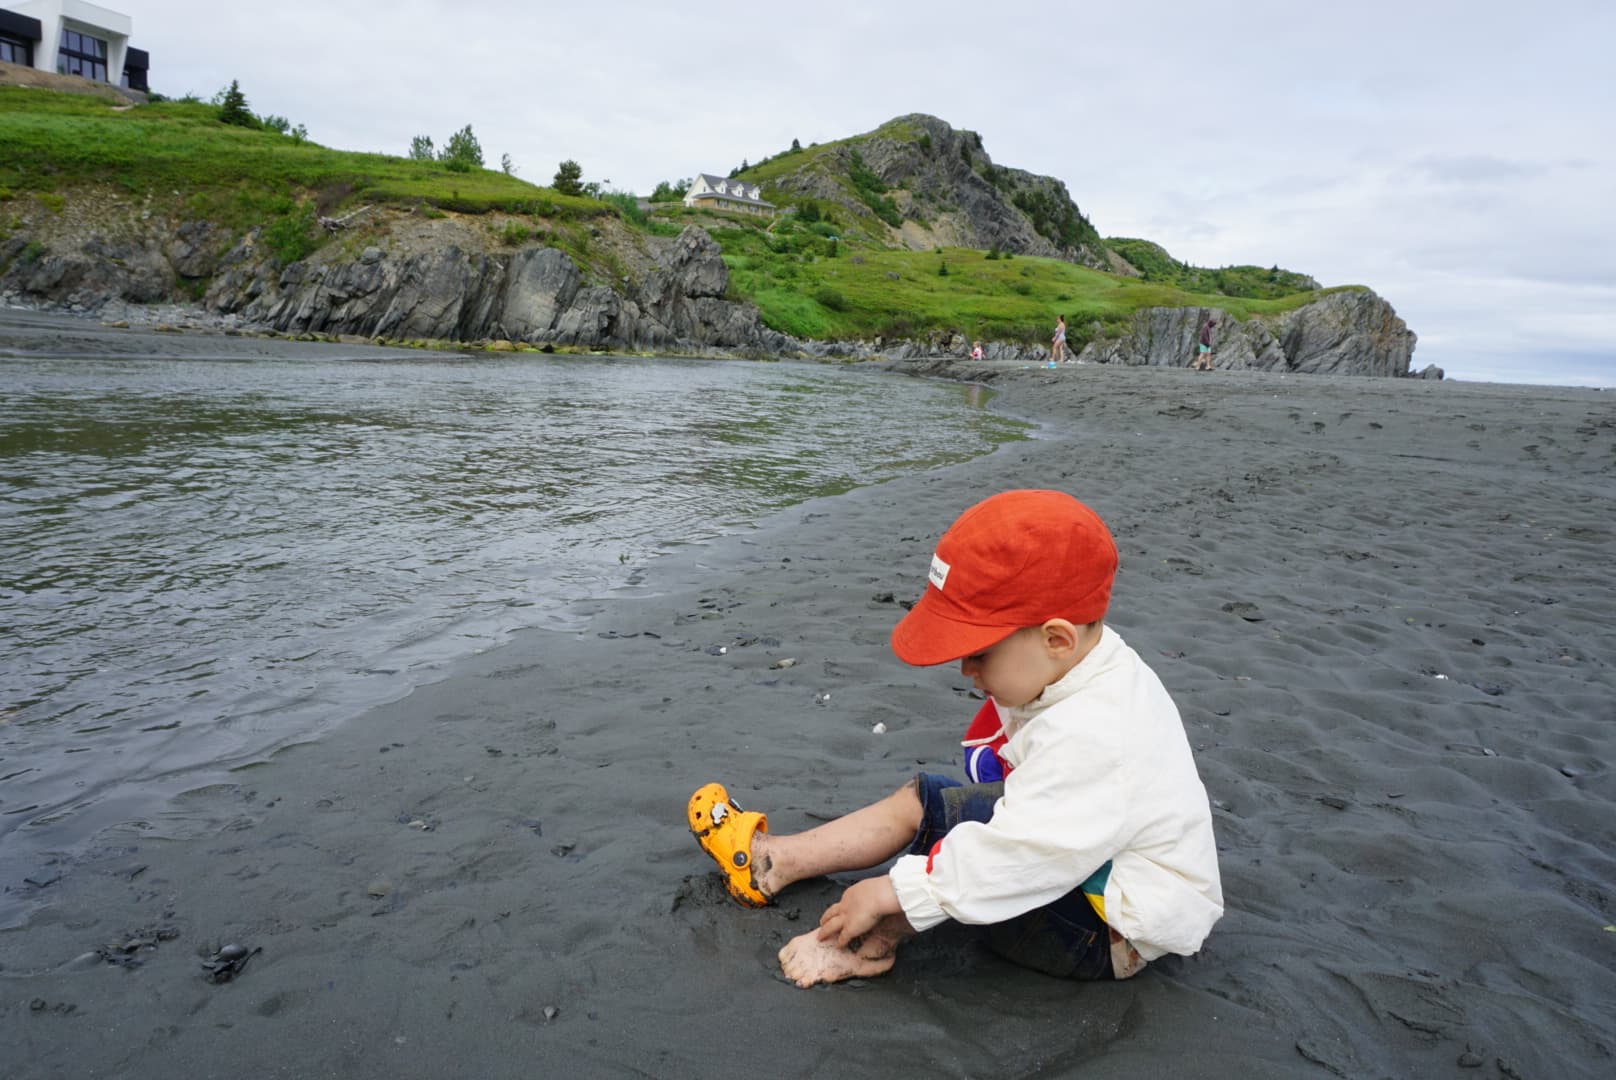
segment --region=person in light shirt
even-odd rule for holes
[[[688,824],[736,899],[753,907],[769,904],[794,881],[878,866],[897,856],[890,870],[850,885],[811,930],[789,941],[778,955],[784,974],[799,986],[879,975],[891,969],[903,941],[950,920],[980,928],[989,946],[1014,962],[1057,976],[1095,980],[1130,978],[1159,956],[1195,954],[1224,910],[1209,802],[1176,707],[1154,671],[1104,623],[1117,564],[1116,546],[1105,523],[1082,501],[1059,491],[1017,490],[994,495],[966,511],[938,541],[924,595],[892,631],[892,647],[901,660],[921,667],[952,662],[989,698],[966,733],[967,781],[923,772],[877,803],[802,833],[771,835],[765,814],[740,809],[717,782],[702,786],[688,802]]]

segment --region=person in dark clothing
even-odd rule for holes
[[[1192,370],[1212,370],[1212,349],[1214,337],[1214,329],[1217,324],[1215,319],[1209,317],[1204,324],[1200,334],[1196,355],[1191,366]]]

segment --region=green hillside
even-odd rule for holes
[[[416,206],[427,213],[500,214],[508,244],[534,243],[558,219],[618,219],[617,228],[671,235],[688,223],[700,224],[720,243],[731,271],[730,298],[755,303],[768,326],[794,336],[823,339],[921,336],[953,332],[987,340],[1047,342],[1056,314],[1066,314],[1073,344],[1118,331],[1135,310],[1156,306],[1216,306],[1242,317],[1297,308],[1320,295],[1311,279],[1274,269],[1242,268],[1208,271],[1184,266],[1146,241],[1106,241],[1143,271],[1143,278],[1106,274],[1059,260],[962,249],[916,252],[882,247],[879,230],[860,227],[883,217],[879,182],[837,166],[850,140],[778,154],[744,171],[762,185],[804,167],[829,170],[830,180],[856,197],[850,206],[801,198],[773,221],[685,209],[680,203],[657,204],[649,217],[626,194],[594,198],[564,195],[491,169],[452,170],[445,162],[333,150],[269,128],[220,123],[218,107],[191,100],[126,106],[97,97],[0,86],[0,243],[24,229],[23,205],[31,201],[60,214],[79,191],[96,188],[159,201],[179,220],[207,220],[242,234],[258,226],[282,261],[303,257],[328,240],[313,220],[364,204]],[[906,136],[891,123],[878,131],[886,138]]]
[[[585,215],[609,212],[599,200],[565,196],[489,168],[456,173],[440,162],[333,150],[268,129],[220,123],[216,106],[194,101],[164,101],[131,106],[92,96],[0,85],[0,188],[10,192],[60,193],[81,184],[112,184],[132,194],[177,192],[193,201],[197,214],[232,225],[251,225],[286,196],[318,198],[325,209],[364,202],[415,203],[474,213],[492,210],[568,212]]]
[[[804,175],[817,176],[849,197],[848,219],[844,224],[846,235],[878,243],[883,232],[877,222],[896,228],[904,222],[895,201],[895,189],[865,165],[863,152],[873,140],[912,145],[926,159],[943,153],[923,127],[910,118],[897,118],[870,132],[804,148],[796,146],[752,164],[746,163],[731,175],[761,185],[767,197],[786,208],[800,207],[804,198],[791,193]],[[1099,233],[1068,199],[1053,195],[1025,173],[993,164],[981,150],[982,140],[975,132],[959,132],[969,140],[960,153],[967,169],[984,179],[1029,220],[1037,233],[1051,242],[1069,248],[1083,244],[1104,245]],[[922,222],[927,205],[940,210],[942,201],[922,194]],[[899,180],[900,189],[909,181]]]
[[[1221,308],[1242,319],[1259,314],[1276,314],[1305,305],[1329,290],[1313,291],[1269,299],[1247,299],[1184,290],[1173,285],[1095,271],[1056,259],[997,255],[958,247],[927,252],[864,249],[824,239],[803,229],[709,228],[725,250],[733,293],[757,305],[767,325],[794,336],[822,339],[919,337],[935,331],[958,332],[972,339],[1047,344],[1057,315],[1067,315],[1069,340],[1076,348],[1097,336],[1116,336],[1135,311],[1150,307],[1204,306]]]
[[[1320,287],[1311,277],[1276,267],[1266,268],[1247,265],[1232,266],[1213,269],[1190,266],[1175,259],[1159,245],[1147,240],[1124,238],[1108,238],[1105,242],[1110,249],[1120,255],[1141,272],[1143,280],[1168,284],[1191,291],[1254,299],[1280,297],[1316,290]]]

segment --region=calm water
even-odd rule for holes
[[[789,504],[986,452],[1021,429],[982,410],[980,390],[815,366],[610,359],[413,359],[401,362],[0,359],[0,852],[70,845],[100,826],[139,815],[141,800],[194,783],[200,772],[242,763],[406,692],[451,660],[495,645],[516,628],[571,626],[570,606],[624,584],[657,553],[736,529]]]

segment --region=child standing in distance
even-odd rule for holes
[[[981,361],[984,357],[983,349],[980,341],[974,342],[972,351],[969,357],[974,361]]]
[[[1196,356],[1192,365],[1193,370],[1213,370],[1212,359],[1212,353],[1216,323],[1214,318],[1209,317],[1204,324],[1199,337]]]
[[[1057,325],[1052,342],[1051,358],[1053,362],[1064,362],[1068,359],[1066,344],[1066,322],[1063,314],[1058,316]]]
[[[1177,710],[1155,673],[1104,622],[1118,558],[1110,532],[1090,508],[1061,491],[1018,490],[997,494],[966,511],[939,540],[924,596],[893,630],[892,647],[907,664],[934,665],[955,660],[989,700],[967,735],[973,783],[923,772],[882,801],[800,834],[770,835],[764,814],[740,810],[718,783],[704,786],[689,800],[688,821],[700,844],[717,862],[732,896],[760,907],[793,882],[830,873],[874,867],[900,855],[888,873],[858,881],[824,912],[817,928],[790,941],[778,954],[784,974],[799,986],[877,975],[891,969],[900,942],[950,919],[981,927],[990,947],[1015,962],[1058,976],[1086,979],[1127,979],[1160,955],[1195,953],[1224,909],[1210,811]]]

